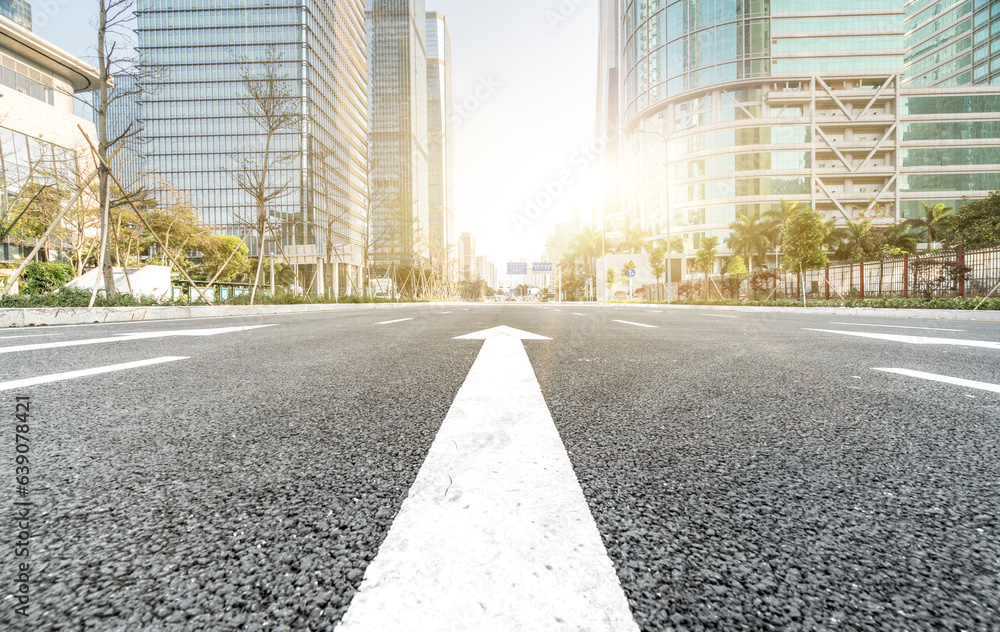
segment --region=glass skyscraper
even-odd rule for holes
[[[254,202],[237,184],[236,175],[244,159],[260,156],[262,132],[249,116],[244,77],[258,74],[265,59],[277,57],[302,121],[295,129],[280,132],[275,149],[293,155],[272,176],[270,185],[288,185],[286,192],[272,202],[268,211],[285,249],[315,261],[325,253],[328,239],[338,252],[340,288],[347,288],[346,274],[359,281],[367,226],[367,104],[364,0],[137,0],[138,45],[142,61],[157,74],[132,106],[145,127],[142,139],[148,187],[163,194],[170,193],[195,205],[203,221],[219,232],[243,237],[248,230],[247,221],[256,214]],[[256,256],[256,242],[250,239],[251,253]],[[114,117],[123,122],[129,117],[117,113]]]
[[[452,267],[455,256],[454,179],[453,152],[453,125],[451,57],[451,38],[445,16],[435,12],[427,12],[428,139],[429,215],[429,253],[432,269],[445,282],[453,280]]]
[[[430,197],[428,171],[428,102],[427,19],[424,0],[369,0],[367,14],[371,137],[373,206],[371,216],[371,229],[376,270],[382,275],[392,266],[423,265],[429,258],[430,219],[429,214]]]
[[[28,30],[32,30],[32,11],[30,3],[26,0],[0,0],[0,15],[9,19]]]
[[[663,238],[669,213],[672,234],[681,236],[689,250],[698,248],[702,236],[718,235],[724,243],[733,220],[769,211],[788,199],[810,204],[826,216],[848,221],[865,215],[884,225],[921,212],[923,202],[959,205],[963,197],[980,198],[1000,187],[1000,87],[988,84],[996,78],[990,57],[1000,44],[1000,22],[993,20],[997,2],[921,0],[605,0],[619,8],[604,17],[603,31],[616,30],[621,39],[622,85],[621,211],[608,208],[607,219],[612,235],[638,223]]]

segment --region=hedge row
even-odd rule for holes
[[[980,310],[1000,310],[1000,298],[990,298],[983,302],[981,298],[935,298],[931,299],[913,298],[883,298],[879,299],[853,299],[811,300],[807,302],[808,307],[860,308],[907,309],[974,310],[982,303]],[[727,300],[680,300],[672,302],[675,305],[710,306],[739,306],[744,305],[737,301]],[[802,302],[794,300],[775,300],[773,301],[748,301],[745,306],[772,307],[802,307]],[[641,301],[647,304],[664,304],[664,302]]]

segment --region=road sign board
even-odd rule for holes
[[[635,270],[636,268],[634,262],[630,260],[625,267],[627,269],[631,270]]]
[[[524,275],[528,274],[528,263],[508,263],[507,268],[507,275]]]
[[[627,271],[627,277],[632,278],[636,277],[636,269],[634,268],[628,268]]]
[[[592,284],[592,279],[588,278],[586,278],[585,281],[585,286],[591,286]]]
[[[553,263],[536,263],[538,262],[532,264],[532,272],[537,273],[553,273]]]

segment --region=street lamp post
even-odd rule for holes
[[[667,281],[667,304],[671,305],[672,271],[672,258],[671,225],[669,197],[668,169],[669,159],[669,135],[658,131],[637,128],[636,132],[656,135],[662,138],[664,146],[664,191],[663,200],[666,219],[667,261],[666,279]]]

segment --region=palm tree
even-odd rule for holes
[[[915,229],[925,236],[928,250],[932,247],[932,244],[938,242],[947,235],[948,227],[953,213],[953,209],[940,202],[931,208],[927,203],[922,203],[924,211],[924,217],[911,218],[902,223]]]
[[[749,272],[753,271],[755,257],[765,258],[771,244],[771,225],[767,222],[762,222],[759,216],[753,216],[741,215],[740,219],[730,224],[731,235],[726,239],[726,245],[736,254],[745,255],[749,265]]]
[[[799,209],[800,203],[796,201],[781,200],[779,208],[768,211],[763,215],[764,219],[768,222],[768,228],[767,233],[770,240],[771,244],[777,246],[776,251],[776,270],[778,267],[778,256],[777,248],[780,248],[783,242],[785,224],[795,211]]]
[[[615,250],[622,254],[637,254],[650,247],[649,237],[651,237],[652,232],[644,229],[639,225],[634,225],[626,230],[622,239],[617,245]]]
[[[919,233],[915,231],[909,226],[904,223],[891,226],[884,230],[881,235],[883,243],[891,249],[897,249],[912,254],[916,252],[919,241]]]
[[[863,260],[867,256],[872,254],[880,248],[881,242],[879,234],[873,230],[873,219],[865,218],[858,221],[848,221],[846,227],[842,228],[843,240],[838,249],[838,255],[846,259],[853,261]]]
[[[570,251],[575,259],[582,259],[584,262],[584,269],[586,274],[592,279],[596,279],[596,259],[602,255],[602,235],[589,226],[585,226],[584,229],[575,235],[570,243]]]

